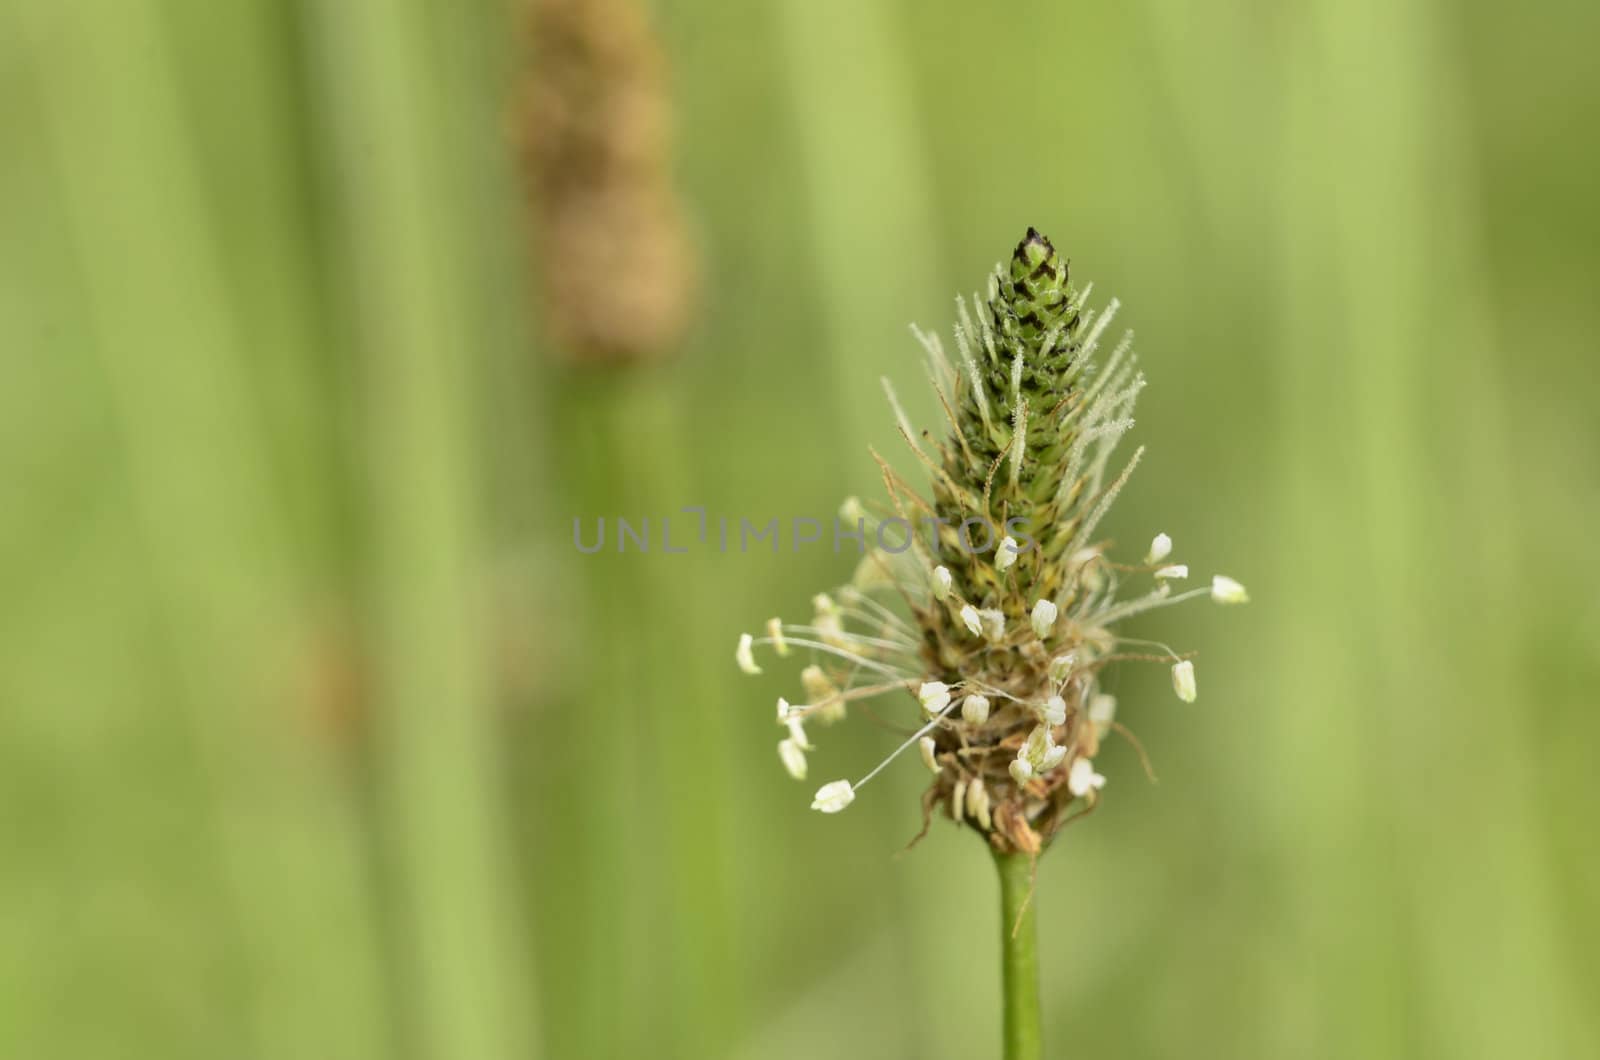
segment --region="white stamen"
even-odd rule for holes
[[[1158,533],[1152,541],[1145,562],[1151,565],[1159,563],[1171,554],[1173,543],[1171,537],[1165,533]]]
[[[1067,786],[1070,792],[1077,797],[1083,797],[1104,787],[1106,778],[1094,770],[1092,760],[1081,756],[1074,761],[1069,771]]]
[[[922,759],[924,763],[930,771],[936,774],[940,772],[940,767],[935,756],[936,745],[932,736],[920,738],[919,747]]]
[[[1043,713],[1043,717],[1047,724],[1053,727],[1063,725],[1066,719],[1066,704],[1063,697],[1056,695],[1051,697],[1046,701]]]
[[[952,574],[946,567],[941,565],[935,568],[932,574],[932,590],[934,598],[942,601],[948,597],[952,586]]]
[[[1109,730],[1114,720],[1116,708],[1116,698],[1111,695],[1102,693],[1094,696],[1090,701],[1088,715],[1098,737],[1103,738]]]
[[[792,712],[785,723],[790,734],[790,739],[800,748],[804,750],[810,750],[814,749],[807,738],[803,726],[801,715],[797,712]]]
[[[1059,745],[1052,745],[1047,750],[1042,760],[1040,768],[1041,773],[1049,772],[1058,766],[1067,755],[1067,747]]]
[[[832,814],[840,812],[854,800],[855,794],[852,786],[847,780],[838,780],[824,785],[816,793],[811,808],[826,814]]]
[[[740,634],[735,658],[740,670],[747,674],[759,674],[763,672],[756,664],[753,657],[753,638],[751,634]]]
[[[1012,761],[1009,766],[1009,771],[1013,779],[1018,786],[1025,786],[1034,776],[1031,764],[1024,759],[1019,758]]]
[[[991,802],[986,788],[980,779],[974,778],[968,785],[966,799],[968,814],[977,821],[984,830],[989,830],[993,826],[990,812]]]
[[[1071,674],[1077,662],[1077,657],[1075,653],[1069,652],[1051,659],[1048,669],[1048,675],[1053,682],[1060,683],[1066,681]]]
[[[1176,564],[1163,567],[1155,571],[1153,576],[1157,579],[1184,579],[1188,577],[1189,571],[1187,564]]]
[[[971,724],[980,725],[986,722],[990,714],[991,704],[988,698],[980,694],[972,694],[965,697],[962,706],[962,716],[965,721]]]
[[[1014,538],[1008,535],[1002,539],[996,551],[995,566],[997,571],[1005,571],[1015,563],[1019,554],[1017,544]]]
[[[982,620],[978,610],[969,604],[962,607],[960,613],[961,620],[972,635],[977,636],[982,636]]]
[[[1194,703],[1197,697],[1197,689],[1193,662],[1189,660],[1183,660],[1174,665],[1172,669],[1172,680],[1175,691],[1179,699],[1187,703]]]
[[[1058,616],[1058,609],[1056,604],[1050,600],[1039,599],[1033,607],[1030,617],[1031,625],[1037,637],[1043,639],[1047,637],[1054,625]]]
[[[1028,761],[1036,772],[1044,772],[1043,763],[1049,751],[1054,745],[1050,729],[1042,724],[1032,730],[1023,746],[1019,750],[1017,757]]]
[[[845,705],[837,687],[826,675],[820,666],[813,664],[803,669],[800,675],[802,687],[809,702],[817,705],[816,716],[825,723],[831,723],[842,719],[845,714]]]
[[[948,685],[942,682],[925,682],[919,687],[918,698],[924,710],[930,715],[939,715],[950,705],[951,698]]]
[[[979,612],[984,634],[990,641],[999,641],[1005,635],[1005,619],[1002,611],[994,609],[986,609]]]
[[[778,743],[778,752],[784,767],[791,777],[797,780],[804,780],[807,773],[807,761],[803,749],[790,739],[786,739]]]
[[[781,619],[774,617],[767,624],[766,628],[777,655],[781,657],[787,657],[790,653],[788,645],[784,638]]]
[[[1215,602],[1226,605],[1247,603],[1249,598],[1244,586],[1233,579],[1222,575],[1213,576],[1211,595]]]

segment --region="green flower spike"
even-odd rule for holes
[[[1172,551],[1171,538],[1157,534],[1143,564],[1114,565],[1093,535],[1141,456],[1138,451],[1113,475],[1111,462],[1144,384],[1127,332],[1102,359],[1099,350],[1119,305],[1095,311],[1049,240],[1032,228],[989,280],[986,298],[958,299],[954,360],[938,337],[913,330],[927,353],[934,390],[947,422],[941,434],[914,431],[886,380],[885,385],[903,436],[932,481],[926,497],[882,462],[889,503],[872,507],[850,499],[840,515],[864,520],[869,539],[878,541],[849,584],[817,597],[811,623],[769,623],[767,636],[741,638],[740,666],[755,673],[755,647],[800,648],[812,656],[803,681],[808,703],[780,702],[778,722],[790,731],[779,752],[790,775],[805,776],[798,723],[838,721],[851,701],[883,695],[903,696],[911,726],[905,741],[860,781],[831,781],[817,793],[813,808],[833,814],[851,805],[862,786],[902,752],[915,746],[934,775],[923,801],[925,818],[937,809],[983,835],[997,854],[1038,855],[1067,821],[1095,805],[1106,782],[1092,762],[1113,723],[1115,700],[1101,690],[1101,673],[1128,640],[1113,632],[1115,623],[1146,611],[1210,594],[1219,603],[1243,602],[1244,587],[1221,575],[1209,587],[1173,592],[1187,566],[1162,563]],[[1193,663],[1158,644],[1173,668],[1175,690],[1185,702],[1195,699]],[[892,553],[908,526],[915,529],[907,549]]]

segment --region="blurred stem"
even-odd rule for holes
[[[1000,880],[1001,900],[1002,987],[1004,1022],[1004,1060],[1037,1060],[1042,1055],[1041,1040],[1035,909],[1030,900],[1033,874],[1031,860],[1025,853],[994,854]]]

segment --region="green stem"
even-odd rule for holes
[[[1001,902],[1002,981],[1004,1024],[1004,1060],[1037,1060],[1042,1056],[1035,910],[1031,898],[1033,871],[1031,859],[1023,853],[994,854],[1000,880]]]

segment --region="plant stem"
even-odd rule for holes
[[[1023,853],[995,853],[995,860],[1000,879],[1001,897],[1002,986],[1004,1025],[1004,1060],[1037,1060],[1042,1056],[1035,909],[1030,899],[1033,873],[1031,859]]]

